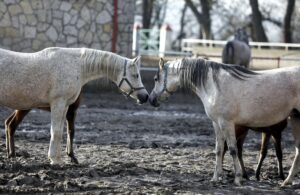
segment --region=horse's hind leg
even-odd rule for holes
[[[259,182],[260,178],[260,172],[262,164],[267,154],[269,140],[271,136],[270,134],[262,132],[264,133],[262,133],[262,137],[260,153],[258,164],[255,172],[256,178]]]
[[[300,158],[299,154],[300,144],[300,116],[298,112],[296,113],[292,113],[290,117],[291,124],[293,133],[295,140],[296,153],[295,154],[294,160],[291,167],[289,171],[289,173],[287,177],[282,184],[282,186],[284,186],[290,183],[291,183],[293,176],[295,175],[300,164]]]
[[[243,144],[247,135],[248,131],[248,129],[243,127],[241,127],[241,135],[238,135],[237,138],[237,143],[238,157],[240,164],[242,170],[243,178],[248,179],[249,179],[246,171],[245,168],[242,155],[243,153]]]
[[[283,129],[280,131],[276,131],[272,132],[272,135],[273,139],[276,152],[276,154],[278,162],[278,173],[279,177],[283,180],[285,179],[283,171],[282,161],[283,155],[282,156],[281,140],[281,133]]]
[[[78,164],[78,161],[74,154],[73,147],[73,143],[75,131],[75,127],[74,122],[75,124],[76,110],[78,108],[74,109],[75,108],[70,105],[66,116],[67,120],[67,129],[68,133],[67,142],[67,155],[71,158],[71,162]]]
[[[24,118],[28,113],[31,110],[17,110],[5,121],[6,131],[7,140],[8,148],[8,157],[15,157],[15,150],[14,137],[15,131],[20,123],[21,123]]]
[[[11,142],[10,141],[11,137],[10,139],[10,130],[9,125],[12,119],[15,117],[16,111],[12,113],[5,121],[5,126],[6,140],[6,144],[7,156],[8,158],[13,156],[10,156],[11,152],[10,147],[11,143],[10,145]]]
[[[76,113],[78,108],[80,104],[81,97],[81,93],[74,103],[69,106],[66,117],[67,121],[67,129],[68,133],[67,140],[67,155],[71,158],[71,162],[78,164],[78,161],[76,157],[75,156],[73,149],[73,143],[75,132],[75,123]]]

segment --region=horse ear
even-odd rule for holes
[[[163,69],[164,65],[164,61],[162,57],[161,59],[160,57],[159,64],[160,69]]]
[[[139,65],[141,56],[137,56],[137,57],[133,59],[134,64],[138,63]]]

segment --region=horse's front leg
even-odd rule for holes
[[[294,135],[296,151],[295,155],[294,160],[291,167],[289,171],[289,173],[287,177],[284,181],[281,186],[284,186],[292,182],[292,180],[295,174],[297,173],[299,165],[300,165],[300,156],[299,152],[300,148],[300,118],[298,114],[298,113],[294,115],[289,116],[291,117],[290,118],[293,134]]]
[[[57,164],[62,163],[61,158],[61,146],[63,131],[63,127],[66,116],[67,107],[66,102],[64,99],[60,99],[55,101],[51,103],[51,136],[50,145],[49,149],[48,156],[51,162],[51,164]]]
[[[228,147],[231,157],[232,155],[234,165],[235,173],[235,178],[234,183],[237,185],[241,185],[242,175],[242,173],[239,161],[237,154],[237,144],[235,132],[235,125],[232,123],[228,121],[223,121],[219,123],[220,129],[224,134]]]
[[[221,132],[218,124],[214,122],[213,121],[213,126],[215,131],[216,141],[215,152],[216,150],[216,161],[214,173],[213,177],[211,181],[217,181],[222,179],[221,177],[223,173],[222,165],[223,161],[224,145],[224,139],[223,132]]]

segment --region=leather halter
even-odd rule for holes
[[[125,92],[121,90],[121,92],[121,93],[127,97],[129,97],[133,92],[143,89],[145,89],[144,85],[143,87],[136,87],[138,88],[133,87],[129,80],[128,80],[126,76],[127,64],[127,60],[125,60],[124,65],[123,73],[123,77],[120,82],[118,86],[121,89],[121,87],[123,83],[127,83],[127,84],[130,88],[130,89],[129,93]]]
[[[159,96],[163,93],[166,92],[170,95],[174,94],[172,93],[175,93],[167,89],[167,78],[169,65],[167,64],[165,64],[163,68],[165,72],[164,73],[164,80],[162,92],[161,90],[157,95]]]

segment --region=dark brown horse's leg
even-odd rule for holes
[[[260,172],[263,161],[265,158],[267,154],[269,140],[271,135],[267,133],[262,133],[262,140],[260,154],[259,160],[256,170],[256,179],[259,180],[260,180]]]
[[[74,154],[73,147],[73,143],[75,132],[75,124],[76,112],[79,106],[80,102],[80,97],[78,97],[78,98],[74,103],[69,106],[66,117],[67,121],[67,129],[68,133],[67,142],[67,155],[71,158],[71,162],[78,164],[78,161]]]
[[[11,151],[10,148],[10,140],[9,129],[9,125],[12,119],[15,117],[16,111],[14,111],[5,121],[5,126],[6,140],[6,144],[7,156],[9,159]]]
[[[24,118],[29,112],[31,110],[17,110],[6,120],[5,124],[6,128],[6,132],[7,132],[6,136],[8,136],[8,149],[9,147],[8,157],[15,157],[15,150],[14,137],[15,131],[20,123],[21,123]]]
[[[243,160],[243,144],[247,135],[248,131],[248,129],[247,128],[243,128],[243,129],[237,140],[238,157],[239,159],[240,165],[242,170],[243,178],[248,179],[249,179],[247,174],[245,168]]]
[[[272,132],[272,137],[273,139],[276,152],[276,154],[278,162],[278,174],[281,179],[284,180],[285,178],[283,171],[282,161],[283,155],[282,156],[281,140],[281,135],[282,131],[276,131]]]
[[[226,141],[224,141],[224,148],[222,156],[222,164],[223,166],[224,157],[228,149],[228,146]]]

